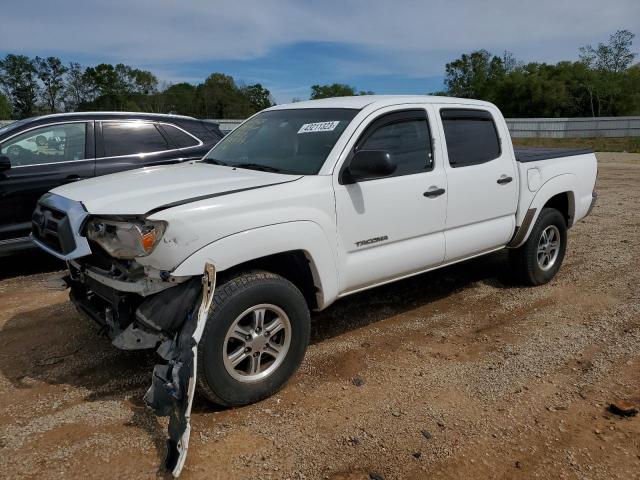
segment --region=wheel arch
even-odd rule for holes
[[[223,238],[209,244],[194,253],[174,269],[172,275],[177,276],[199,275],[207,259],[214,264],[220,278],[223,279],[240,271],[253,270],[265,270],[282,276],[290,281],[301,290],[310,308],[320,310],[326,307],[337,298],[338,288],[337,269],[334,256],[325,233],[319,225],[310,221],[297,221],[266,226],[240,232]]]
[[[556,208],[564,216],[568,228],[572,227],[575,217],[575,175],[571,174],[564,174],[552,178],[545,182],[536,193],[529,206],[523,222],[519,227],[515,234],[513,240],[507,245],[511,248],[517,248],[526,242],[543,208]]]

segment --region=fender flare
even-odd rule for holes
[[[319,309],[323,309],[335,300],[338,294],[338,276],[335,256],[324,230],[314,221],[293,221],[259,227],[235,233],[219,239],[203,247],[189,256],[172,271],[172,276],[188,276],[201,275],[207,261],[213,263],[218,273],[243,263],[271,255],[291,251],[303,251],[309,261],[314,282],[318,289],[317,298]]]
[[[538,190],[531,201],[523,220],[512,240],[508,245],[509,248],[517,248],[526,242],[544,205],[553,197],[559,194],[565,193],[569,193],[569,218],[574,218],[575,214],[575,193],[574,191],[576,179],[574,174],[561,174],[546,181]]]

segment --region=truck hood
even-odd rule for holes
[[[56,188],[52,192],[58,195],[81,202],[90,214],[129,215],[139,215],[202,199],[297,180],[300,176],[288,175],[214,165],[198,162],[191,162],[177,165],[150,167],[98,177]]]

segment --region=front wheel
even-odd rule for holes
[[[567,228],[564,216],[557,210],[553,208],[543,208],[527,240],[521,247],[511,250],[509,256],[511,267],[516,278],[524,284],[535,286],[547,283],[556,275],[564,259],[567,242]]]
[[[267,272],[255,271],[239,275],[223,283],[216,288],[212,304],[198,348],[198,383],[205,396],[215,403],[225,406],[237,406],[257,402],[277,392],[295,372],[302,361],[308,343],[310,328],[309,310],[302,294],[292,283],[280,276]]]

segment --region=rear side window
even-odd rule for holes
[[[198,145],[200,142],[196,139],[184,131],[172,125],[164,124],[159,127],[164,131],[164,132],[169,139],[175,148],[186,148]]]
[[[131,155],[161,151],[169,149],[167,142],[153,123],[134,121],[132,122],[103,122],[102,127],[102,132],[104,151],[104,157]]]
[[[441,115],[446,141],[450,165],[455,168],[481,164],[490,161],[499,157],[501,152],[500,142],[495,124],[492,116],[488,111],[469,109],[441,109]]]

